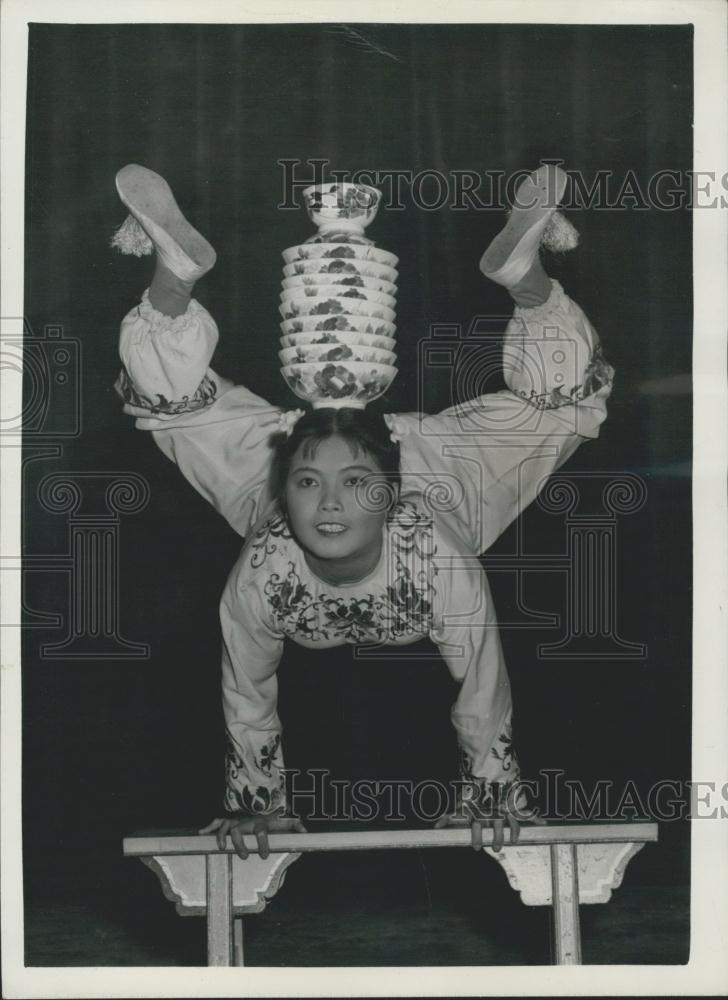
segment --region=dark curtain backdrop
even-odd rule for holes
[[[149,504],[121,522],[121,626],[125,638],[151,645],[147,661],[68,662],[43,659],[37,650],[49,633],[28,627],[24,651],[26,877],[42,870],[43,858],[86,842],[116,859],[122,834],[140,827],[193,825],[218,811],[222,784],[217,599],[241,542],[126,416],[111,388],[118,370],[117,325],[148,282],[149,259],[122,258],[108,248],[110,234],[126,215],[115,194],[114,173],[127,162],[141,163],[168,177],[183,208],[219,250],[218,265],[196,292],[218,321],[222,337],[212,367],[278,404],[294,405],[277,369],[280,251],[313,233],[305,212],[276,210],[284,195],[280,158],[327,159],[334,169],[516,171],[555,155],[590,180],[600,170],[634,174],[643,191],[655,171],[691,169],[692,68],[690,27],[358,25],[382,52],[362,47],[344,27],[329,26],[31,26],[27,141],[26,316],[34,332],[54,323],[81,341],[82,433],[53,458],[26,458],[24,497],[26,553],[63,552],[64,518],[44,511],[35,497],[39,479],[53,471],[126,470],[145,476],[151,490]],[[690,212],[639,209],[572,211],[568,214],[582,235],[580,250],[553,264],[553,271],[594,322],[618,376],[602,437],[582,448],[568,469],[638,473],[648,485],[648,503],[619,524],[619,629],[625,639],[648,644],[647,660],[617,662],[538,661],[535,645],[554,639],[549,631],[503,631],[515,694],[519,744],[526,773],[553,766],[584,780],[632,778],[641,785],[689,776],[691,631],[690,398],[679,379],[674,392],[647,393],[644,383],[689,374],[692,332]],[[502,211],[420,210],[403,187],[404,211],[381,211],[370,234],[401,258],[398,321],[400,375],[386,402],[393,410],[417,408],[417,344],[434,322],[468,325],[473,316],[507,314],[509,296],[478,273],[478,257],[504,220]],[[34,572],[26,579],[26,603],[38,611],[65,610],[67,596],[62,574]],[[561,544],[553,518],[534,508],[525,515],[526,535],[545,551]],[[427,374],[427,403],[434,410],[452,402],[451,376],[439,370]],[[530,606],[554,610],[554,578],[530,582]],[[501,618],[514,611],[512,590],[494,575],[492,584]],[[313,713],[318,696],[299,676],[300,697]],[[513,531],[493,551],[512,551]]]

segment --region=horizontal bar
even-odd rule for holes
[[[389,849],[463,847],[471,845],[470,827],[449,827],[442,829],[375,831],[331,831],[311,833],[272,833],[268,838],[271,853]],[[521,827],[518,845],[578,843],[653,842],[658,840],[658,827],[656,823],[618,823],[612,824],[552,825]],[[221,853],[214,835],[195,835],[169,833],[124,837],[123,852],[126,856],[196,855]],[[245,835],[244,842],[250,853],[257,853],[257,841],[253,835]],[[491,846],[494,830],[483,827],[482,840],[484,846]],[[510,832],[507,827],[504,832],[504,844],[510,844]],[[228,845],[222,853],[231,853],[233,848],[228,837]]]

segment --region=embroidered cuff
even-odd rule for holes
[[[181,400],[168,400],[163,394],[157,394],[155,401],[137,391],[127,371],[123,368],[114,386],[116,392],[124,402],[136,407],[148,410],[151,415],[173,415],[200,410],[214,403],[217,397],[218,385],[209,375],[205,375],[193,396],[183,396]]]
[[[577,403],[589,397],[605,386],[613,384],[615,370],[604,358],[600,344],[593,351],[584,374],[583,381],[567,390],[564,386],[559,386],[544,392],[538,392],[534,389],[528,391],[522,389],[516,390],[516,394],[538,409],[547,410],[556,409]]]
[[[280,773],[278,756],[281,740],[280,734],[275,734],[264,742],[256,752],[248,750],[251,758],[247,767],[242,754],[228,732],[225,763],[226,777],[225,809],[229,812],[236,813],[242,812],[251,816],[283,811],[285,807],[285,800],[283,779]]]

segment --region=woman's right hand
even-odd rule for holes
[[[227,836],[230,835],[236,854],[243,860],[247,859],[250,853],[244,843],[244,834],[254,834],[257,840],[259,857],[266,859],[270,853],[267,833],[280,832],[293,832],[306,833],[306,829],[300,820],[282,816],[279,812],[254,816],[233,815],[222,819],[215,819],[204,828],[198,831],[200,835],[215,833],[219,849],[224,850]]]

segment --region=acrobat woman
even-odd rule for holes
[[[583,312],[543,270],[538,246],[558,226],[569,227],[557,211],[567,178],[556,166],[543,166],[520,185],[509,220],[479,262],[485,276],[507,288],[516,306],[504,338],[504,376],[508,388],[430,416],[415,413],[381,416],[362,405],[368,389],[356,373],[367,365],[350,364],[349,395],[340,396],[342,383],[314,377],[327,371],[322,349],[299,367],[315,374],[304,393],[314,405],[307,413],[280,411],[246,389],[221,378],[208,367],[219,335],[213,318],[192,296],[194,285],[215,263],[215,251],[184,219],[164,179],[144,168],[131,164],[117,174],[117,190],[130,215],[113,241],[126,253],[156,252],[152,284],[121,323],[120,352],[123,368],[116,387],[139,429],[151,432],[159,447],[246,542],[221,595],[222,690],[227,739],[225,814],[200,832],[215,832],[222,848],[228,833],[239,856],[248,857],[243,834],[255,833],[262,856],[268,853],[267,832],[304,829],[286,808],[282,730],[278,714],[277,671],[285,639],[316,650],[353,643],[406,645],[428,636],[437,646],[460,690],[450,713],[460,749],[462,776],[481,807],[490,804],[495,850],[502,846],[505,821],[517,839],[520,798],[509,794],[517,786],[520,771],[511,740],[511,693],[487,579],[477,559],[534,498],[550,473],[564,462],[584,439],[595,437],[604,418],[614,370],[602,359],[597,334]],[[373,273],[371,243],[342,234],[331,258],[315,257],[333,283],[340,279],[328,265],[344,254],[354,277]],[[332,335],[318,339],[342,348],[339,359],[375,345],[377,339],[344,313]],[[452,504],[432,504],[429,490],[438,479],[458,486]],[[462,817],[448,814],[438,824],[462,822]],[[297,347],[318,338],[301,335]]]

